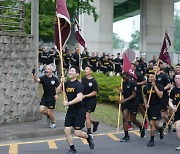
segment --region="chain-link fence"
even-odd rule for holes
[[[7,0],[0,0],[0,31],[3,32],[23,32],[24,30],[24,0],[11,0],[11,2],[10,2]]]

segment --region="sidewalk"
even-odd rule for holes
[[[54,129],[52,129],[48,128],[48,125],[46,125],[46,117],[42,115],[42,119],[34,122],[12,123],[14,124],[0,124],[0,142],[5,141],[9,141],[21,139],[35,138],[42,137],[47,137],[51,136],[64,135],[64,123],[65,113],[55,111],[55,116],[57,127]],[[97,133],[110,132],[115,132],[116,130],[116,128],[110,126],[103,123],[100,123]]]

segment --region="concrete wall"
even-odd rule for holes
[[[0,73],[1,71],[0,80],[0,123],[6,123],[26,121],[34,121],[42,117],[40,115],[37,111],[39,104],[38,97],[38,86],[33,80],[31,72],[32,68],[35,68],[37,63],[37,54],[34,50],[33,42],[33,38],[32,36],[9,34],[0,33]]]
[[[140,22],[141,26],[141,47],[140,51],[146,53],[147,61],[151,60],[152,56],[154,55],[159,56],[166,29],[167,31],[169,36],[172,44],[168,51],[170,54],[172,62],[173,62],[174,42],[174,0],[141,0],[141,13],[140,18],[141,18]]]
[[[94,22],[94,20],[92,16],[85,14],[81,15],[80,18],[81,33],[84,38],[86,42],[86,46],[87,46],[89,52],[97,52],[101,53],[103,52],[110,53],[108,52],[112,53],[113,45],[113,1],[111,0],[94,0],[94,1],[93,5],[97,8],[97,12],[99,16],[97,22]]]

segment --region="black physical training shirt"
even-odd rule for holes
[[[161,99],[163,98],[160,99],[157,94],[154,88],[152,90],[151,98],[149,104],[151,106],[159,104]],[[149,82],[143,89],[144,96],[145,94],[147,97],[147,101],[148,99],[150,94],[151,86],[152,86]],[[159,91],[163,91],[164,89],[164,87],[162,85],[158,84],[156,84],[156,85],[159,90]]]
[[[94,78],[88,79],[85,77],[83,78],[82,79],[82,83],[84,87],[84,89],[83,94],[86,95],[94,91],[98,92],[96,91],[98,91],[98,86],[97,82]],[[94,96],[90,98],[94,98],[97,96]]]
[[[124,81],[123,84],[123,93],[122,93],[124,97],[124,99],[125,99],[131,96],[132,94],[132,92],[137,92],[137,83],[135,81],[131,80],[130,81],[125,83]],[[131,102],[137,99],[137,97],[134,98],[128,102]]]
[[[175,87],[171,90],[170,94],[170,98],[174,101],[173,102],[174,105],[178,105],[178,104],[180,100],[180,88]],[[180,106],[179,105],[178,110],[180,110]]]
[[[55,88],[59,86],[59,82],[57,78],[54,76],[53,76],[50,78],[45,75],[41,77],[40,78],[40,83],[42,84],[44,92],[43,96],[55,96],[56,95],[56,91]]]
[[[68,100],[68,102],[71,101],[77,97],[77,94],[82,93],[83,95],[83,87],[82,83],[81,83],[77,80],[76,80],[72,82],[70,81],[66,81],[65,84],[65,90]],[[75,104],[69,106],[70,109],[77,109],[83,106],[82,102],[82,101]]]
[[[118,58],[115,58],[114,62],[119,64],[115,64],[115,67],[120,67],[122,64],[122,59]]]
[[[146,80],[142,74],[140,72],[136,71],[135,73],[137,77],[137,82],[142,82]],[[142,85],[137,85],[137,91],[138,93],[142,93]]]
[[[160,73],[160,74],[156,76],[156,82],[157,84],[161,84],[163,87],[167,86],[167,84],[171,83],[171,82],[168,76],[162,73]],[[167,93],[167,90],[163,91],[166,93]]]

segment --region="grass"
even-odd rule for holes
[[[96,110],[93,114],[92,112],[92,118],[101,122],[103,122],[112,126],[117,127],[118,115],[118,106],[113,105],[105,103],[97,103]],[[62,104],[62,96],[61,94],[56,102],[56,106],[55,110],[63,112],[66,112]],[[39,86],[39,95],[40,99],[43,93],[42,85],[40,83]],[[122,113],[120,116],[120,127],[122,124]],[[142,122],[142,116],[140,115],[138,115],[138,120],[139,118]]]

